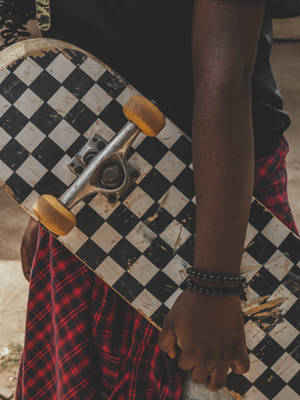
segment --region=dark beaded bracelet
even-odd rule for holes
[[[234,282],[245,283],[246,281],[245,277],[239,275],[237,276],[214,274],[197,271],[191,267],[187,269],[187,271],[188,275],[192,277],[204,280],[218,282],[228,282],[232,283]]]
[[[198,293],[207,295],[216,296],[223,296],[227,297],[234,296],[238,295],[242,300],[246,300],[246,293],[245,295],[244,285],[242,285],[236,288],[228,288],[212,287],[202,286],[195,283],[190,279],[188,278],[186,282],[186,289],[190,289]]]

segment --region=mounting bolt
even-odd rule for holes
[[[83,171],[84,169],[81,165],[77,165],[74,169],[75,173],[80,175]]]
[[[105,186],[109,188],[115,188],[119,186],[122,182],[124,178],[124,175],[122,170],[119,165],[115,164],[107,167],[103,170],[101,177],[101,183]]]

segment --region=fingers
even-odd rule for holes
[[[210,375],[210,377],[207,381],[206,385],[209,390],[215,391],[219,390],[225,386],[229,368],[228,366],[224,366],[213,369]]]
[[[231,365],[231,367],[234,373],[239,374],[244,374],[248,372],[250,367],[250,360],[246,349],[240,353],[236,359]]]
[[[193,352],[188,350],[184,350],[186,351],[181,351],[180,354],[178,361],[178,367],[183,370],[185,371],[189,371],[190,370],[195,366],[197,361]]]
[[[193,370],[192,369],[192,373],[191,377],[194,383],[203,383],[207,381],[209,377],[211,370],[211,368],[208,368],[201,364],[197,364]]]
[[[169,357],[173,359],[176,358],[176,347],[177,339],[174,331],[171,326],[167,326],[167,323],[165,322],[162,330],[159,336],[158,343],[158,344],[162,351],[163,351],[168,354]]]

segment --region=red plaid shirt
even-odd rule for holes
[[[107,394],[110,400],[180,400],[182,395],[184,373],[178,369],[175,361],[168,358],[157,346],[158,331],[114,292],[99,278],[91,271],[83,265],[56,240],[44,230],[40,229],[37,249],[33,265],[30,287],[26,328],[25,346],[19,372],[16,399],[33,400],[99,400],[101,391]],[[283,138],[276,152],[270,157],[257,160],[256,166],[255,195],[292,230],[297,231],[287,200],[285,159],[288,149],[287,141]]]

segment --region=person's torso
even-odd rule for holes
[[[83,2],[76,0],[51,0],[52,10],[52,29],[46,35],[71,42],[89,51],[113,68],[146,96],[157,101],[164,112],[182,129],[187,133],[191,133],[193,89],[191,43],[191,33],[193,0],[163,0],[155,0],[144,2],[137,0],[116,0],[112,2],[108,0],[87,0]],[[266,16],[260,39],[253,78],[253,116],[256,150],[256,157],[266,156],[274,150],[282,133],[290,124],[290,117],[282,111],[282,100],[273,76],[269,60],[273,41],[272,30],[272,20]]]

